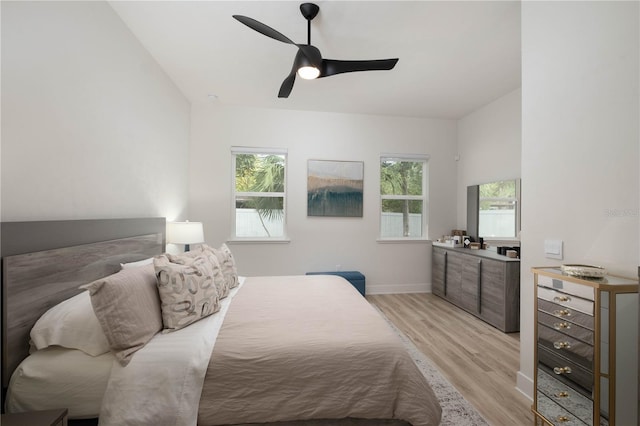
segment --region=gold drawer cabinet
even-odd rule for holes
[[[561,426],[638,425],[638,281],[610,275],[600,279],[586,279],[563,274],[560,268],[552,267],[533,268],[535,288],[535,388],[533,409],[535,424]]]

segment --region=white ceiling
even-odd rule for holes
[[[350,73],[309,81],[298,78],[288,99],[276,98],[280,85],[290,71],[297,48],[266,37],[233,19],[232,14],[249,16],[275,29],[298,43],[306,43],[306,21],[299,12],[299,1],[111,1],[111,5],[133,33],[154,57],[190,101],[195,104],[212,102],[208,95],[215,94],[219,104],[291,109],[441,118],[459,118],[519,87],[521,79],[520,30],[520,2],[514,1],[317,1],[321,11],[312,22],[311,41],[322,53],[323,57],[333,59],[381,59],[399,57],[399,62],[393,70]]]

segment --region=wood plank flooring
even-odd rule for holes
[[[393,295],[368,295],[367,299],[381,309],[390,320],[411,339],[418,349],[431,359],[440,371],[454,386],[487,420],[490,424],[495,426],[532,425],[531,402],[515,388],[516,382],[516,374],[519,369],[519,333],[505,334],[444,300],[431,294],[395,294]]]

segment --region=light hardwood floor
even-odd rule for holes
[[[505,334],[491,326],[440,298],[431,294],[399,294],[397,295],[371,295],[366,298],[381,309],[390,320],[411,339],[418,349],[431,359],[439,370],[484,417],[490,424],[496,426],[533,425],[533,416],[531,412],[531,402],[515,388],[516,382],[516,374],[519,369],[519,333]]]

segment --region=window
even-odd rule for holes
[[[381,203],[380,236],[383,239],[427,238],[427,170],[428,156],[410,155],[382,155],[380,166],[380,195]]]
[[[519,183],[519,179],[513,179],[488,183],[479,185],[478,237],[489,238],[515,238],[519,229],[519,216],[518,201],[520,193]]]
[[[266,240],[282,240],[286,238],[286,150],[282,150],[262,148],[247,148],[233,147],[232,156],[234,176],[233,183],[233,239]]]

